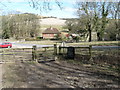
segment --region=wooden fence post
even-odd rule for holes
[[[92,45],[89,45],[89,49],[90,61],[92,57]]]
[[[59,46],[59,56],[61,53],[61,46]]]
[[[57,44],[54,44],[54,55],[57,55]]]
[[[44,47],[44,51],[46,52],[47,51],[47,47]]]
[[[32,51],[32,57],[33,61],[36,61],[37,63],[37,47],[35,46],[33,46]]]

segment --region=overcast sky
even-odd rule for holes
[[[14,10],[14,11],[18,11],[24,13],[33,13],[45,16],[52,16],[60,18],[75,18],[78,16],[74,13],[76,13],[75,4],[76,0],[57,0],[63,3],[61,4],[63,8],[62,10],[59,8],[55,2],[55,0],[48,0],[51,1],[51,5],[50,3],[52,9],[53,10],[51,10],[47,12],[43,11],[42,13],[38,8],[37,10],[34,8],[30,7],[30,4],[27,2],[31,0],[0,0],[0,11],[3,10],[1,11],[5,11],[1,13],[5,14],[4,13],[6,12],[7,13]],[[101,0],[77,0],[80,1],[103,1]],[[120,1],[118,0],[112,0],[115,1]],[[109,0],[104,0],[107,1],[111,1]],[[41,1],[42,3],[42,0],[38,0]]]

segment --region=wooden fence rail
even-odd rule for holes
[[[32,47],[32,60],[38,62],[40,60],[41,57],[44,57],[45,60],[46,58],[50,58],[50,55],[51,55],[52,58],[52,55],[57,55],[55,54],[56,51],[55,51],[55,47],[51,47],[51,46],[50,47],[48,46],[48,47],[36,47],[36,46],[34,46]],[[51,49],[53,49],[51,50]],[[49,54],[51,54],[49,55]],[[51,52],[52,51],[52,52]]]
[[[88,46],[78,46],[80,47],[76,46],[78,47],[74,46],[65,46],[63,47],[59,46],[58,49],[59,52],[58,53],[59,55],[62,54],[61,50],[62,48],[64,52],[64,48],[65,49],[71,48],[69,47],[76,49],[85,49],[89,50],[90,60],[92,56],[92,46],[90,45]],[[73,53],[75,53],[75,49],[74,52]],[[69,52],[71,53],[73,52]],[[56,49],[56,51],[57,51],[57,50]],[[67,50],[67,51],[68,51],[69,50]]]
[[[32,55],[32,48],[3,48],[5,49],[1,49],[0,52],[0,63],[12,63],[20,61],[32,61],[32,57],[31,59]]]
[[[53,55],[61,55],[62,54],[61,50],[63,49],[67,49],[67,52],[69,47],[70,49],[71,46],[67,46],[61,47],[63,46],[57,46],[57,44],[54,44],[54,47],[52,47],[53,49]],[[72,46],[72,47],[72,48],[77,49],[87,49],[89,52],[90,60],[92,56],[92,46],[90,45],[88,46],[76,46],[78,47]],[[38,53],[37,48],[36,46],[33,46],[33,47],[32,51],[33,49],[32,53],[33,61],[39,62],[37,60],[37,53],[38,55],[37,51]],[[44,48],[45,52],[47,51],[48,53],[49,51],[46,50],[49,48],[52,48],[50,47],[41,47]],[[70,53],[75,53],[76,54],[75,50],[74,52],[68,52]]]
[[[38,61],[38,59],[42,56],[40,55],[47,57],[51,58],[49,57],[55,57],[61,55],[63,53],[65,53],[64,50],[64,49],[68,52],[66,52],[65,56],[66,55],[76,54],[75,49],[80,49],[85,49],[89,51],[90,59],[92,56],[92,48],[91,44],[90,46],[76,46],[78,47],[72,46],[67,46],[61,47],[63,46],[57,46],[57,44],[53,44],[55,45],[52,47],[42,47],[38,48],[37,46],[33,46],[32,48],[17,48],[3,49],[1,52],[1,59],[4,57],[12,57],[16,59],[18,58],[16,57],[23,57],[23,59],[28,58],[29,56],[29,60],[31,57],[31,61],[39,62]],[[69,51],[71,47],[72,49],[73,47],[73,51]],[[81,52],[78,50],[78,54],[79,53]],[[62,51],[63,48],[63,52]]]

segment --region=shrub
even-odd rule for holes
[[[43,40],[43,37],[36,37],[36,40]]]

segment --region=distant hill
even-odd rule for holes
[[[12,15],[17,14],[22,14],[22,12],[14,10],[12,10],[5,12],[7,11],[3,9],[2,12],[3,15],[7,15],[12,14],[10,15],[14,14]]]
[[[43,19],[38,19],[40,20],[40,24],[43,25],[63,25],[61,26],[65,25],[66,20],[61,19],[57,18],[45,18]]]

